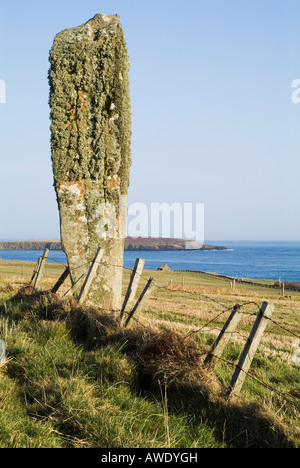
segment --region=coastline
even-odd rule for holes
[[[223,241],[209,240],[210,244],[227,246],[226,250],[205,250],[170,249],[127,249],[124,253],[124,267],[133,267],[137,257],[144,258],[146,262],[146,269],[155,270],[161,265],[167,264],[172,270],[188,271],[211,272],[231,278],[248,279],[258,282],[263,279],[274,283],[278,280],[286,282],[300,283],[300,268],[298,260],[300,253],[300,242],[269,242]],[[44,251],[44,240],[39,250],[0,250],[0,258],[8,260],[27,261],[37,261]],[[48,263],[61,263],[66,264],[66,256],[62,250],[50,250],[48,259]]]
[[[127,237],[125,240],[124,250],[129,251],[150,251],[195,250],[227,250],[227,248],[223,246],[217,246],[209,244],[200,244],[200,242],[183,239],[161,238],[137,238]],[[42,250],[46,249],[53,250],[62,250],[62,245],[60,240],[27,240],[25,241],[0,241],[0,250]]]

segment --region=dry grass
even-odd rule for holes
[[[167,386],[178,383],[196,383],[200,386],[205,386],[211,390],[220,390],[220,386],[215,377],[203,364],[203,353],[201,353],[198,346],[194,340],[182,334],[170,330],[166,330],[160,333],[155,333],[152,337],[142,344],[138,354],[144,376],[148,377],[153,383],[159,382]]]

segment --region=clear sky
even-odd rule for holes
[[[0,239],[46,239],[59,237],[59,217],[53,185],[50,150],[49,89],[47,74],[49,67],[48,57],[55,35],[63,29],[80,25],[98,13],[119,14],[126,38],[131,64],[130,76],[132,107],[132,164],[129,203],[205,203],[205,240],[300,240],[299,202],[300,198],[300,105],[292,102],[292,82],[300,77],[300,0],[80,0],[23,1],[0,0],[0,79],[6,83],[6,103],[0,103]]]

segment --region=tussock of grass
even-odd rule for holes
[[[152,382],[160,382],[167,386],[181,382],[189,383],[192,382],[207,386],[212,390],[219,389],[219,385],[211,372],[203,366],[203,354],[194,340],[182,334],[169,330],[162,331],[164,332],[154,334],[150,339],[143,343],[138,354],[143,374],[149,378]]]

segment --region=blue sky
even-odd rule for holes
[[[0,239],[46,239],[59,237],[59,221],[51,168],[49,117],[48,55],[55,35],[63,29],[84,23],[97,13],[119,14],[126,38],[131,64],[130,76],[132,107],[132,162],[129,202],[205,203],[205,240],[300,240],[300,219],[299,212],[300,190],[299,178],[300,168],[300,105],[292,102],[292,82],[300,77],[300,0],[160,0],[117,0],[103,1],[53,0],[49,2],[0,0],[0,79],[6,82],[6,104],[0,104]]]

